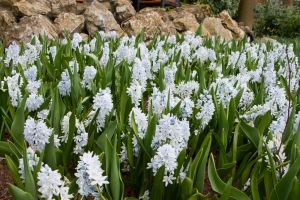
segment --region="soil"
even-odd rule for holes
[[[4,160],[0,160],[0,200],[11,200],[12,198],[9,192],[8,187],[8,183],[13,183],[13,179],[7,166]]]

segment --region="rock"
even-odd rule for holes
[[[175,11],[171,11],[168,13],[170,18],[173,22],[177,31],[180,33],[189,32],[194,32],[198,30],[199,24],[194,14],[187,12],[183,10],[180,11],[176,10],[178,11],[173,10]]]
[[[73,13],[62,13],[55,19],[54,24],[56,25],[58,33],[60,34],[64,34],[64,31],[68,31],[70,34],[74,34],[76,32],[81,32],[84,27],[84,25],[85,19],[83,15],[77,15]]]
[[[173,35],[177,33],[174,25],[171,20],[169,20],[167,15],[166,14],[164,9],[156,8],[144,8],[134,16],[127,21],[123,23],[122,27],[125,32],[130,35],[134,35],[140,33],[144,28],[145,34],[145,38],[148,39],[155,35],[159,34],[166,35]]]
[[[132,5],[131,1],[127,0],[117,0],[116,5],[116,11],[115,15],[118,22],[120,23],[135,15],[137,13]]]
[[[47,15],[51,10],[51,8],[49,2],[46,0],[22,0],[13,4],[13,8],[17,13],[22,15],[23,16],[31,16],[39,14],[43,15]]]
[[[212,17],[209,17],[205,18],[202,24],[202,35],[205,36],[218,36],[228,41],[228,40],[232,40],[233,38],[231,31],[228,30],[223,27],[222,22],[220,18]]]
[[[261,37],[263,38],[258,39],[260,42],[265,43],[274,43],[278,41],[274,39],[266,36]]]
[[[11,29],[15,26],[16,22],[16,20],[11,11],[3,10],[1,11],[0,12],[0,40],[6,41],[10,34]]]
[[[31,17],[27,16],[23,17],[17,25],[15,25],[12,31],[8,40],[8,42],[12,41],[12,40],[28,42],[31,40],[33,34],[34,35],[45,34],[49,39],[53,39],[57,37],[58,37],[57,31],[56,28],[51,22],[48,18],[42,15],[36,15]]]
[[[88,41],[89,35],[84,33],[80,33],[81,36],[84,41]]]
[[[13,4],[21,0],[1,0],[0,2],[0,6],[9,6],[9,7],[13,6]]]
[[[111,31],[115,31],[119,34],[122,34],[123,32],[119,25],[114,18],[113,14],[106,8],[102,6],[99,2],[94,2],[87,8],[84,14],[84,15],[86,19],[86,25],[88,33],[92,36],[94,36],[97,31],[102,31],[106,32]]]
[[[181,5],[183,6],[177,8],[178,12],[180,12],[184,11],[188,13],[192,13],[196,18],[198,22],[198,23],[202,23],[205,18],[207,17],[211,17],[213,14],[210,7],[208,5],[204,4],[189,4],[185,5]]]
[[[223,25],[228,29],[233,32],[236,39],[243,39],[245,36],[245,32],[241,29],[236,21],[232,19],[228,12],[226,11],[222,11],[219,15],[221,19]]]
[[[60,13],[64,12],[68,12],[77,13],[76,0],[48,0],[50,4],[51,8],[51,13],[49,14],[53,17],[54,17],[58,16]]]

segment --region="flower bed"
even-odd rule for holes
[[[278,43],[268,44],[249,43],[247,40],[226,42],[217,38],[205,39],[195,35],[159,36],[144,44],[143,33],[135,37],[125,37],[119,38],[113,33],[99,33],[92,40],[84,41],[78,33],[72,38],[50,41],[43,37],[34,37],[31,43],[20,45],[13,43],[7,48],[0,47],[0,76],[1,80],[0,101],[1,114],[0,119],[1,127],[0,155],[4,157],[14,179],[14,185],[8,186],[14,199],[78,199],[85,198],[108,199],[207,199],[207,176],[210,183],[211,191],[209,196],[238,199],[290,199],[298,195],[299,180],[297,175],[300,169],[299,142],[300,131],[299,126],[299,65],[292,46]],[[10,136],[3,138],[4,132],[8,132]]]

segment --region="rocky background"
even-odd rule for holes
[[[226,11],[221,12],[218,16],[213,16],[209,7],[205,5],[182,5],[181,7],[170,9],[148,7],[136,12],[130,0],[117,0],[114,10],[112,9],[109,0],[85,0],[84,3],[79,3],[74,0],[0,0],[0,39],[7,44],[14,40],[19,41],[29,41],[33,34],[45,34],[50,38],[58,37],[63,35],[65,30],[72,34],[76,32],[81,33],[83,37],[93,36],[98,31],[117,31],[120,35],[125,34],[131,35],[139,33],[144,27],[146,39],[156,34],[170,34],[195,32],[201,24],[203,36],[220,36],[227,40],[244,38],[245,33],[243,28],[239,27],[236,21],[234,21]]]

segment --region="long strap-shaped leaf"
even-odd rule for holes
[[[208,174],[212,189],[216,192],[223,194],[225,190],[226,186],[227,187],[226,191],[227,190],[229,186],[224,182],[221,180],[217,173],[217,171],[215,167],[215,164],[212,153],[210,156],[208,167]],[[231,191],[229,196],[234,199],[239,200],[250,200],[250,198],[244,193],[236,188],[232,186],[230,186],[230,189]]]
[[[293,180],[295,176],[296,176],[300,169],[300,153],[298,150],[297,153],[298,155],[295,161],[288,171],[283,177],[275,186],[274,190],[272,191],[270,199],[273,200],[284,200],[288,199],[289,194],[292,189],[293,184]]]

